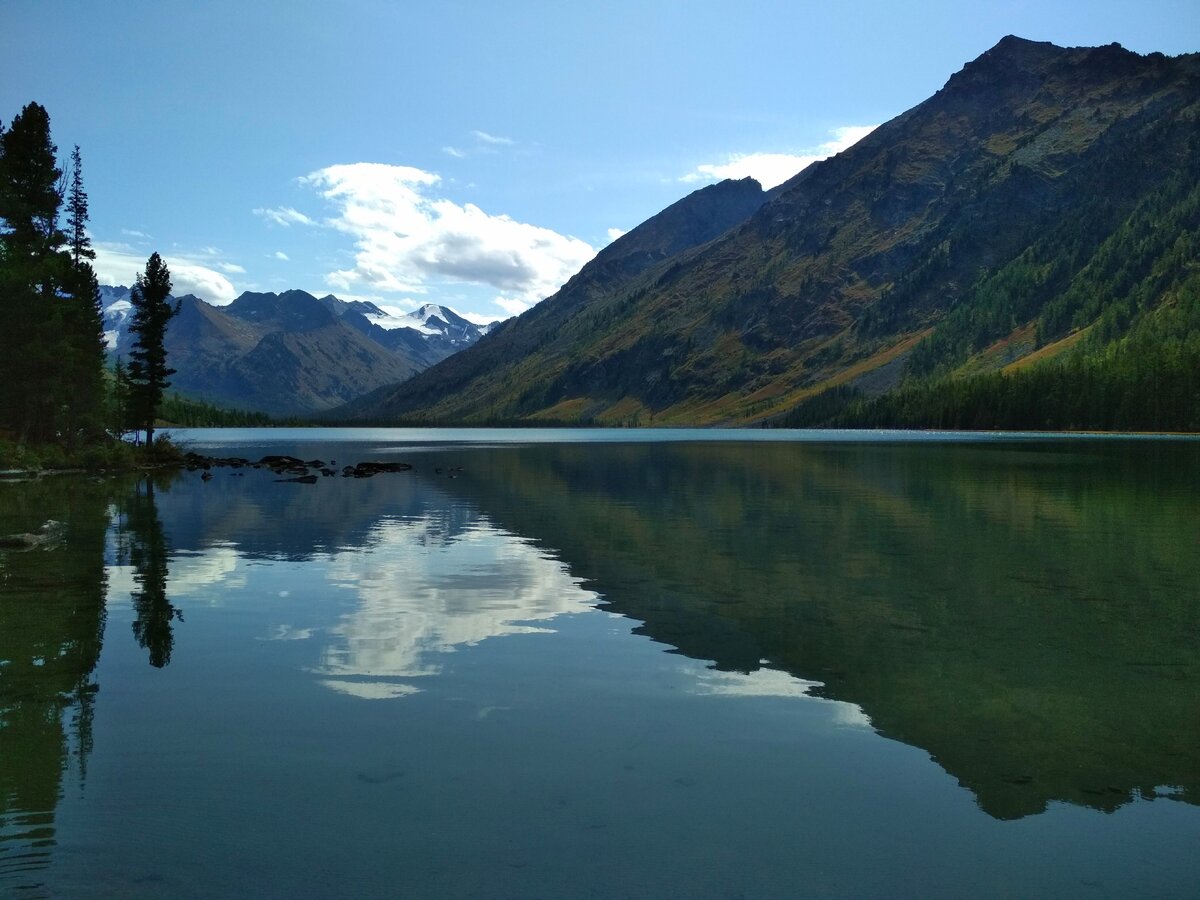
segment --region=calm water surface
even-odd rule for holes
[[[59,478],[0,486],[0,536],[64,523],[38,550],[0,550],[0,896],[109,897],[1193,897],[1200,888],[1200,442],[1043,437],[746,432],[242,430],[179,433],[199,452],[256,458],[271,451],[346,464],[374,458],[410,461],[413,472],[292,485],[254,468],[140,481]]]

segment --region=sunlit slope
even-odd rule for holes
[[[549,420],[617,424],[743,423],[778,417],[835,384],[848,396],[869,398],[894,390],[901,382],[1000,369],[1098,322],[1097,339],[1118,340],[1184,285],[1195,264],[1200,57],[1137,56],[1117,46],[1066,49],[1009,37],[953,76],[942,90],[832,159],[811,166],[770,194],[768,202],[711,235],[696,233],[670,254],[658,222],[659,251],[623,268],[602,255],[552,298],[463,353],[400,386],[379,391],[354,406],[355,415],[376,420],[483,421]]]

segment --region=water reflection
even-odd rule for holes
[[[326,575],[332,584],[355,595],[357,605],[332,628],[317,671],[328,688],[369,699],[403,696],[419,690],[411,681],[439,673],[445,654],[500,636],[534,633],[545,629],[530,624],[589,609],[595,595],[581,590],[562,564],[518,537],[497,529],[477,516],[453,526],[443,518],[431,515],[422,518],[384,520],[372,530],[368,547],[334,553]]]
[[[155,501],[155,483],[152,477],[139,482],[123,507],[121,529],[124,538],[121,548],[133,571],[134,590],[130,593],[136,616],[131,628],[139,646],[148,650],[150,665],[159,669],[169,664],[174,643],[173,622],[183,620],[182,611],[174,606],[167,597],[168,567],[169,550]]]
[[[638,631],[725,671],[760,672],[762,659],[811,684],[805,691],[859,705],[881,733],[925,749],[998,819],[1041,812],[1056,799],[1110,811],[1133,799],[1160,796],[1200,803],[1200,640],[1200,458],[1196,445],[995,447],[721,446],[532,449],[491,455],[486,470],[454,483],[505,527],[553,546],[575,575],[587,578],[612,609],[643,623]]]
[[[1041,812],[1056,799],[1107,810],[1170,785],[1175,798],[1197,803],[1200,731],[1194,712],[1200,676],[1197,447],[1190,445],[1026,445],[1020,446],[690,445],[534,447],[478,450],[459,480],[419,476],[386,482],[321,484],[309,492],[225,482],[218,511],[193,516],[195,490],[172,500],[171,526],[210,552],[313,562],[337,593],[353,594],[354,606],[334,624],[278,623],[278,637],[319,639],[324,645],[311,669],[331,689],[369,699],[407,696],[443,667],[449,653],[494,636],[527,632],[539,621],[586,608],[599,596],[607,608],[642,623],[634,630],[724,672],[756,673],[736,688],[848,700],[882,733],[925,749],[998,819]]]
[[[634,630],[724,672],[754,674],[732,683],[702,678],[696,690],[814,696],[849,702],[881,733],[925,749],[997,818],[1019,818],[1061,800],[1110,811],[1137,797],[1165,796],[1200,803],[1200,725],[1194,713],[1200,677],[1197,448],[1193,445],[871,446],[579,445],[479,450],[458,480],[420,476],[389,481],[321,483],[308,491],[227,478],[215,510],[194,516],[200,491],[173,492],[164,505],[175,544],[225,579],[238,568],[221,557],[303,561],[352,606],[333,623],[276,622],[270,637],[320,643],[311,671],[333,691],[373,699],[408,696],[443,668],[449,654],[495,636],[528,633],[541,622],[596,602],[641,623]]]
[[[55,844],[55,814],[68,769],[75,772],[82,791],[92,744],[94,699],[98,686],[92,676],[100,655],[105,623],[104,535],[107,522],[108,490],[102,487],[47,480],[7,490],[0,508],[0,534],[34,532],[49,519],[63,524],[63,539],[28,550],[0,550],[0,887],[6,892],[42,893],[41,873]]]
[[[476,736],[434,708],[465,696],[485,711],[520,698],[522,727],[502,734],[509,759],[527,762],[530,785],[549,770],[566,783],[601,772],[562,735],[560,718],[592,714],[574,706],[578,682],[558,682],[554,653],[595,652],[587,673],[622,698],[605,724],[620,754],[636,743],[621,724],[699,703],[754,710],[827,706],[838,733],[881,744],[868,729],[926,751],[995,820],[1030,816],[1059,801],[1109,812],[1140,797],[1200,803],[1200,567],[1200,460],[1195,449],[1131,448],[576,445],[479,449],[456,480],[436,477],[435,459],[412,475],[282,486],[264,472],[134,486],[66,482],[5,487],[0,534],[34,530],[50,517],[69,524],[63,545],[0,556],[0,886],[37,885],[60,829],[55,820],[74,765],[81,785],[92,740],[96,672],[106,614],[121,626],[104,659],[136,663],[110,669],[119,696],[138,677],[151,728],[179,729],[179,696],[245,744],[276,742],[239,785],[267,775],[279,791],[278,759],[324,774],[339,798],[342,752],[370,756],[366,783],[394,772],[392,741],[365,738],[385,720],[423,736],[405,745],[420,767]],[[484,690],[455,670],[471,659],[485,678],[507,678],[506,654],[544,654],[523,671],[528,680]],[[670,699],[631,682],[624,666],[636,651],[669,671]],[[734,787],[753,764],[731,754],[727,769],[696,743],[694,764]],[[328,738],[351,748],[305,753],[286,745],[334,722],[354,730]],[[442,768],[486,793],[505,778]],[[593,651],[601,615],[609,612],[620,639]],[[187,761],[201,773],[229,763],[197,752]],[[704,665],[659,654],[630,630]],[[494,812],[523,801],[493,793]],[[428,810],[442,798],[429,786]],[[554,639],[514,639],[554,631]]]

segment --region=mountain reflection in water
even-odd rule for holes
[[[1136,797],[1168,796],[1200,804],[1200,448],[1192,445],[861,446],[711,445],[620,448],[599,454],[586,445],[495,454],[480,476],[456,483],[507,529],[544,541],[616,611],[644,623],[638,631],[724,670],[748,672],[768,664],[821,684],[817,694],[858,704],[882,734],[923,748],[976,796],[983,810],[1005,820],[1043,811],[1055,799],[1109,811]]]
[[[1200,446],[1193,444],[1045,444],[1012,446],[638,444],[454,448],[420,459],[416,472],[370,479],[324,479],[312,486],[275,484],[267,472],[223,473],[205,485],[193,474],[159,484],[60,480],[1,486],[0,533],[35,530],[47,517],[68,523],[66,540],[42,551],[0,555],[0,885],[25,885],[36,893],[58,838],[61,800],[84,790],[99,684],[127,692],[144,678],[210,679],[234,710],[254,701],[312,707],[316,722],[336,699],[403,703],[450,678],[457,654],[482,652],[498,638],[552,634],[584,615],[619,614],[635,632],[710,667],[687,675],[690,695],[836,702],[832,720],[922,748],[996,820],[1031,816],[1058,802],[1110,812],[1141,798],[1200,803]],[[499,708],[461,679],[446,702],[471,701],[480,720]],[[563,666],[550,653],[536,690],[572,690],[552,682]],[[284,742],[292,720],[272,712],[262,725]],[[366,784],[399,777],[389,768],[363,774]],[[107,617],[108,629],[107,668],[98,666]],[[620,658],[597,662],[621,680]],[[141,653],[137,674],[123,665],[135,649]],[[441,466],[464,466],[454,479],[435,472]]]

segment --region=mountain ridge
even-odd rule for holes
[[[172,379],[172,388],[192,398],[226,407],[283,415],[312,415],[349,401],[381,385],[401,381],[478,340],[489,328],[477,326],[442,306],[427,303],[412,313],[397,317],[366,301],[345,302],[330,294],[320,299],[300,289],[279,293],[246,291],[226,306],[214,306],[190,294],[176,298],[181,312],[168,325],[165,342],[171,366],[177,370]],[[133,339],[128,333],[132,310],[127,286],[103,286],[100,291],[109,353],[127,357]]]
[[[756,211],[769,196],[753,178],[728,180],[696,190],[607,245],[555,294],[519,316],[499,324],[476,345],[469,367],[440,366],[435,376],[409,387],[410,396],[440,396],[482,379],[497,382],[529,352],[547,342],[561,344],[563,336],[558,332],[564,322],[599,296],[671,258],[709,242]],[[334,411],[334,415],[360,415],[394,394],[394,387],[386,386]]]
[[[942,89],[836,156],[810,166],[771,192],[756,209],[704,243],[679,249],[630,274],[590,279],[585,292],[572,283],[483,342],[401,386],[381,389],[343,412],[376,421],[555,421],[606,424],[746,424],[786,414],[817,393],[848,384],[870,395],[887,393],[909,378],[929,375],[910,361],[934,355],[937,371],[992,364],[975,358],[996,340],[1010,340],[1019,359],[1039,348],[1016,338],[1023,329],[1050,344],[1089,323],[1049,315],[1107,239],[1123,227],[1140,202],[1192,166],[1199,151],[1194,138],[1200,91],[1200,56],[1139,55],[1118,46],[1066,48],[1009,36],[951,76]],[[986,278],[1025,267],[1022,254],[1037,258],[1041,281],[1014,303],[997,299]],[[949,348],[950,337],[970,315],[978,320],[959,349]],[[1170,284],[1187,280],[1187,269],[1176,265]],[[496,359],[501,334],[512,359]],[[601,253],[589,266],[592,277],[600,274]]]

